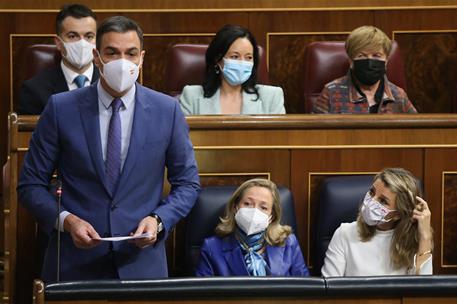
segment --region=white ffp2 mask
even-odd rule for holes
[[[65,47],[66,53],[65,59],[75,67],[80,69],[89,64],[93,59],[93,50],[96,46],[84,39],[79,40],[74,42],[65,42],[59,37]]]
[[[263,212],[256,208],[249,208],[246,207],[238,209],[235,215],[235,220],[239,228],[243,230],[247,234],[245,235],[250,235],[258,233],[264,231],[268,227],[270,218]]]
[[[103,65],[103,73],[101,70],[100,72],[102,76],[110,87],[114,90],[119,93],[123,92],[128,89],[134,84],[138,77],[139,73],[139,66],[132,62],[128,60],[123,58],[111,61],[107,63],[103,63],[100,57],[100,60]]]

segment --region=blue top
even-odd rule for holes
[[[246,266],[243,254],[240,246],[233,234],[224,238],[215,236],[205,239],[201,249],[201,253],[199,262],[196,268],[196,276],[250,276]],[[309,272],[304,261],[301,250],[295,235],[291,234],[287,238],[284,246],[266,246],[265,257],[271,271],[271,276],[309,276]]]

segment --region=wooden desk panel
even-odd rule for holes
[[[313,218],[317,205],[316,195],[320,182],[329,175],[373,174],[385,167],[399,166],[408,169],[424,181],[425,196],[433,213],[433,227],[435,231],[435,242],[434,265],[435,273],[457,273],[457,262],[453,254],[457,251],[457,240],[451,231],[455,231],[457,224],[455,220],[453,172],[457,172],[455,157],[457,153],[457,115],[411,115],[381,116],[359,115],[355,116],[333,115],[247,116],[213,117],[189,117],[190,135],[193,142],[201,178],[203,185],[238,184],[251,177],[265,177],[290,188],[294,195],[299,237],[305,257],[311,266]],[[17,174],[38,117],[17,117],[13,115],[10,120],[9,157],[9,176],[5,207],[5,302],[9,302],[16,295],[30,300],[31,291],[17,293],[16,286],[31,286],[33,276],[29,275],[32,262],[35,226],[30,217],[16,202]],[[182,275],[185,268],[182,252],[183,226],[179,225],[168,244],[171,275]]]

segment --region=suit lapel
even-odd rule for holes
[[[147,99],[144,93],[144,88],[140,85],[136,85],[135,107],[134,111],[133,122],[128,151],[124,165],[120,176],[119,185],[124,185],[127,181],[130,174],[136,162],[138,153],[142,150],[145,142],[146,137],[146,133],[143,127],[148,124],[148,122],[151,118],[149,113],[150,109],[146,101]],[[117,194],[122,187],[118,186],[117,189]]]
[[[241,249],[237,241],[233,235],[225,238],[223,243],[223,247],[224,257],[226,261],[233,273],[233,276],[249,276]]]
[[[95,168],[107,192],[110,193],[109,188],[106,183],[104,165],[100,137],[100,128],[99,117],[98,100],[97,85],[93,84],[87,91],[85,98],[79,105],[81,118],[83,125],[88,148]]]
[[[55,80],[51,82],[54,84],[54,93],[59,93],[68,91],[69,89],[66,79],[61,68],[60,63],[57,69],[57,73],[53,74],[55,78],[53,79]]]
[[[271,271],[271,275],[275,276],[282,275],[284,262],[283,259],[284,252],[285,248],[285,246],[273,246],[267,245],[266,247],[266,251],[270,269]]]

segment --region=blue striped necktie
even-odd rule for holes
[[[117,98],[112,101],[111,105],[112,109],[112,114],[109,125],[105,165],[105,170],[108,184],[112,193],[114,193],[117,187],[118,182],[121,171],[121,122],[119,113],[120,107],[124,104],[120,98]]]

